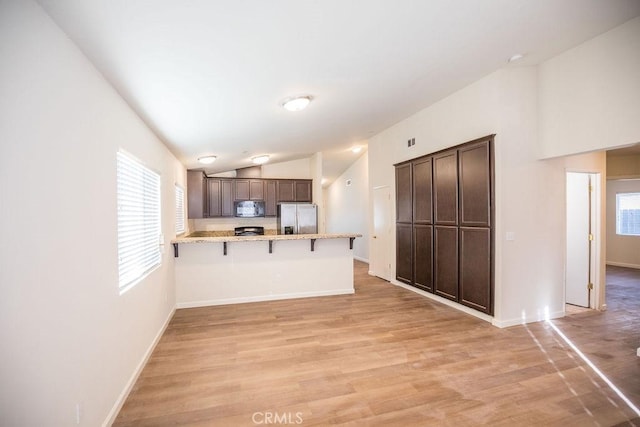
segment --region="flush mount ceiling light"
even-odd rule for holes
[[[524,54],[515,54],[509,58],[508,61],[510,63],[517,61],[523,58],[524,58]]]
[[[282,107],[289,111],[295,112],[296,111],[300,111],[304,109],[308,106],[312,99],[311,95],[304,95],[302,96],[293,97],[285,99],[282,103]]]
[[[198,162],[202,163],[203,164],[211,164],[215,161],[217,157],[212,155],[210,156],[205,156],[198,158]]]
[[[351,151],[355,154],[359,153],[362,149],[363,148],[359,146],[355,146],[351,148]]]
[[[269,156],[267,155],[260,155],[262,156],[257,156],[252,158],[252,162],[255,164],[263,164],[268,162],[269,160]]]

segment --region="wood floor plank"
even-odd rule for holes
[[[114,426],[252,426],[270,421],[302,421],[302,425],[385,425],[500,426],[639,425],[636,414],[588,367],[548,324],[543,322],[501,329],[367,274],[367,264],[355,262],[355,295],[349,295],[177,310],[116,420]],[[640,342],[640,293],[640,274],[614,268],[609,276],[609,311],[573,310],[569,316],[553,322],[638,405],[640,401],[640,365],[634,351]]]

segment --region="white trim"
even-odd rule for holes
[[[636,264],[622,263],[610,261],[606,261],[606,265],[608,265],[622,267],[637,269],[640,269],[640,265]]]
[[[414,287],[400,282],[396,280],[390,281],[390,283],[421,295],[458,310],[471,315],[489,323],[493,323],[494,319],[492,316],[479,312],[473,309],[436,295],[419,289]]]
[[[565,316],[565,310],[555,312],[541,315],[541,314],[524,318],[520,318],[505,320],[498,320],[494,319],[492,323],[495,327],[503,328],[541,321],[545,321],[553,319],[560,318]]]
[[[140,362],[138,364],[132,375],[117,399],[114,405],[102,425],[104,427],[110,426],[114,423],[116,418],[125,402],[127,398],[154,350],[168,326],[176,310],[175,306],[170,312],[162,327],[161,327],[151,344],[148,348]]]
[[[359,261],[369,264],[369,260],[365,258],[364,258],[354,255],[353,258]]]
[[[177,303],[177,309],[188,308],[194,308],[198,307],[222,305],[269,301],[302,298],[339,295],[355,294],[355,290],[351,288],[346,289],[340,289],[320,291],[307,292],[284,294],[267,295],[251,297],[242,297],[201,301],[183,302]]]

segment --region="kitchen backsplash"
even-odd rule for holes
[[[229,218],[217,218],[195,219],[189,219],[189,229],[191,232],[196,231],[209,231],[232,230],[236,227],[243,226],[262,226],[266,229],[277,229],[277,221],[275,217],[261,218],[240,218],[233,217]]]

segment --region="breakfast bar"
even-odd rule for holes
[[[174,249],[177,307],[182,308],[284,299],[345,294],[354,293],[353,278],[353,242],[360,234],[301,234],[285,235],[268,232],[262,235],[236,236],[229,232],[198,232],[171,241]]]

